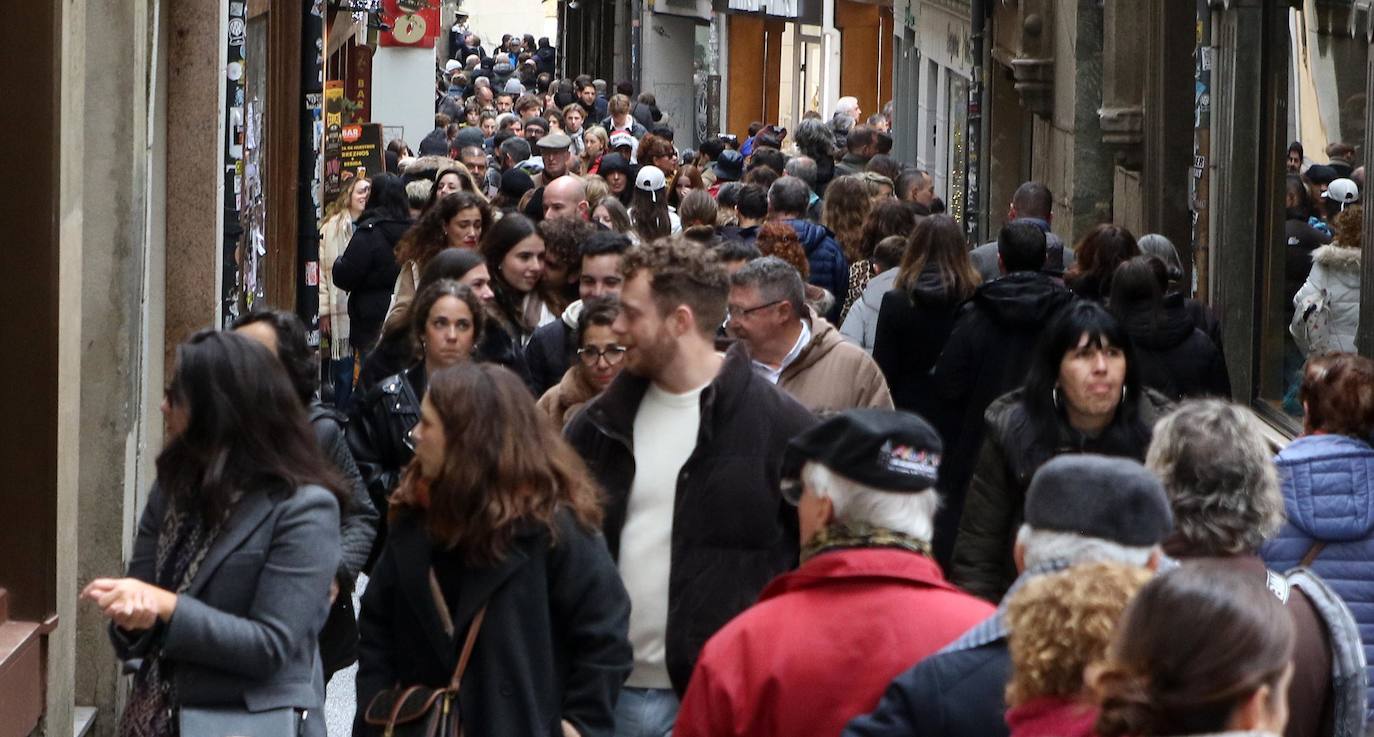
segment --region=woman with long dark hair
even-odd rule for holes
[[[1089,687],[1094,691],[1099,710],[1094,732],[1101,737],[1152,737],[1166,735],[1283,735],[1288,716],[1287,700],[1295,646],[1294,625],[1282,601],[1253,576],[1219,561],[1195,562],[1156,577],[1138,592],[1120,620],[1106,662],[1089,671]]]
[[[1144,385],[1157,390],[1176,401],[1190,397],[1208,396],[1230,397],[1229,373],[1220,350],[1205,333],[1198,329],[1181,299],[1166,304],[1165,299],[1168,283],[1168,272],[1162,261],[1148,256],[1138,256],[1118,266],[1111,282],[1110,307],[1130,336],[1139,360],[1141,379]]]
[[[505,329],[522,347],[536,328],[557,318],[538,290],[543,274],[545,245],[534,223],[519,213],[504,216],[483,237],[481,251],[486,260],[492,279],[492,288],[495,295],[493,314]]]
[[[349,292],[350,343],[360,361],[374,346],[380,334],[400,268],[395,256],[395,248],[411,225],[409,203],[401,179],[388,173],[373,176],[367,207],[362,214],[347,248],[333,265],[333,276],[336,286]]]
[[[476,180],[465,165],[457,162],[454,166],[439,171],[434,178],[434,183],[427,202],[420,212],[422,216],[427,213],[438,203],[450,195],[460,192],[465,192],[481,196],[482,191]]]
[[[1140,383],[1138,363],[1128,333],[1102,305],[1083,299],[1062,309],[1043,333],[1024,385],[993,402],[985,414],[987,428],[964,504],[953,551],[951,579],[968,591],[995,602],[1000,599],[1017,575],[1011,553],[1015,535],[1021,523],[1026,492],[1035,470],[1052,457],[1067,453],[1093,453],[1143,460],[1151,438],[1151,427],[1170,407],[1169,399]]]
[[[264,346],[232,332],[201,331],[178,348],[175,371],[162,406],[168,429],[167,445],[157,458],[157,477],[141,517],[126,578],[96,578],[83,591],[82,598],[95,602],[111,623],[110,632],[118,657],[138,670],[117,731],[122,737],[167,737],[182,733],[177,722],[203,715],[202,708],[223,709],[278,720],[282,729],[323,737],[325,723],[314,715],[323,707],[324,692],[317,638],[328,612],[330,585],[341,563],[339,506],[346,504],[342,482],[321,456],[296,390],[281,363]],[[253,697],[271,693],[270,703]]]
[[[320,647],[326,683],[336,671],[356,661],[357,627],[351,592],[372,548],[378,523],[378,515],[366,492],[366,488],[348,445],[345,433],[346,415],[324,405],[317,396],[318,373],[313,350],[308,346],[305,326],[296,315],[280,310],[259,310],[241,316],[231,325],[234,331],[267,347],[285,367],[298,396],[305,407],[317,442],[330,464],[346,483],[350,501],[341,507],[341,537],[342,559],[330,591],[331,611],[320,636]]]
[[[1079,297],[1105,303],[1110,294],[1112,276],[1119,265],[1139,255],[1140,251],[1134,235],[1127,228],[1105,222],[1093,228],[1074,246],[1075,262],[1064,275],[1065,284]]]
[[[963,229],[951,217],[940,215],[923,219],[912,233],[892,288],[882,299],[875,331],[873,357],[886,377],[896,408],[918,413],[940,428],[947,425],[939,414],[940,403],[930,379],[930,373],[952,329],[958,307],[972,295],[980,280],[978,273],[972,266]]]
[[[389,497],[399,481],[402,471],[413,455],[413,443],[408,433],[418,418],[421,398],[432,374],[439,370],[470,361],[475,347],[482,340],[486,318],[480,302],[471,289],[452,280],[442,279],[425,287],[408,310],[414,362],[405,370],[382,379],[359,398],[350,417],[348,441],[372,501],[383,517],[367,570],[380,552],[386,533],[386,515]]]
[[[363,597],[355,734],[382,734],[389,715],[372,703],[379,692],[398,686],[447,687],[458,659],[458,644],[473,636],[475,645],[457,699],[464,733],[497,735],[576,734],[585,737],[609,737],[615,732],[614,709],[621,684],[631,670],[633,654],[627,637],[629,599],[599,531],[602,516],[598,488],[579,457],[531,401],[525,384],[511,372],[491,365],[465,364],[433,374],[414,433],[415,455],[392,507],[392,532]]]
[[[436,254],[447,248],[477,250],[483,234],[493,224],[492,210],[484,198],[472,192],[460,191],[449,194],[427,209],[411,229],[403,236],[396,249],[396,260],[403,266],[396,282],[388,315],[413,300],[421,272]]]

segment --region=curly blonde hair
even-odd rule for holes
[[[1032,579],[1010,599],[1005,613],[1013,674],[1005,693],[1007,706],[1013,707],[1041,697],[1069,697],[1084,692],[1084,669],[1105,657],[1119,620],[1131,598],[1153,575],[1149,569],[1115,563],[1095,563],[1077,566],[1065,571]]]

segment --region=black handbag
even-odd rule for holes
[[[364,712],[364,723],[371,727],[382,728],[383,737],[462,737],[462,728],[458,705],[459,689],[486,612],[485,605],[476,614],[468,630],[455,671],[448,686],[443,688],[434,688],[426,686],[397,686],[383,691],[374,696]]]

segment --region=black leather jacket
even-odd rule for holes
[[[408,436],[410,431],[419,422],[421,398],[426,388],[427,378],[424,363],[420,362],[405,371],[387,377],[368,389],[352,408],[347,433],[348,443],[367,489],[368,494],[380,517],[376,538],[365,570],[369,572],[384,544],[389,496],[396,487],[403,471],[414,455]]]

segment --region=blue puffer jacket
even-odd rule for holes
[[[1279,533],[1262,548],[1262,557],[1273,570],[1285,571],[1297,566],[1315,542],[1327,543],[1310,568],[1326,581],[1346,603],[1358,624],[1367,660],[1374,662],[1374,448],[1362,440],[1340,435],[1316,435],[1297,438],[1277,456],[1287,519]],[[1374,703],[1374,693],[1370,693],[1370,703]]]
[[[843,252],[830,230],[823,226],[806,220],[795,219],[787,221],[794,229],[806,252],[810,269],[809,283],[827,289],[836,297],[835,306],[826,318],[833,323],[837,323],[841,306],[848,291],[849,267]]]

